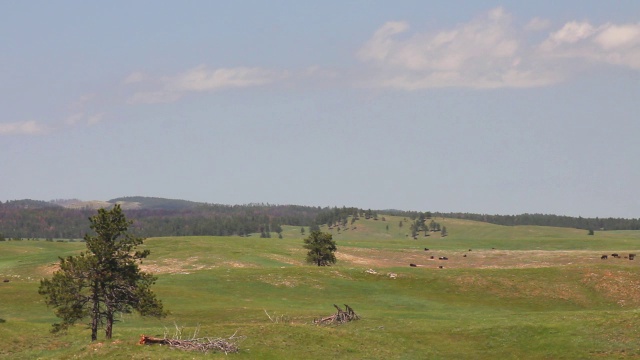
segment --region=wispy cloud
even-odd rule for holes
[[[607,23],[599,26],[595,26],[587,22],[569,22],[549,36],[539,47],[540,52],[548,57],[579,59],[587,60],[593,62],[627,67],[636,70],[640,70],[640,23],[619,25]]]
[[[388,22],[376,31],[357,53],[358,59],[369,65],[370,75],[365,85],[410,90],[444,87],[495,88],[506,87],[534,87],[550,85],[564,80],[571,75],[571,66],[558,59],[586,60],[640,69],[640,24],[621,25],[607,24],[597,27],[587,22],[569,22],[537,44],[531,44],[527,38],[527,32],[546,30],[550,27],[549,21],[536,17],[520,29],[515,25],[511,15],[502,8],[496,8],[470,21],[453,28],[430,33],[417,33],[406,35],[410,28],[408,23],[400,21]]]
[[[0,123],[0,135],[36,135],[44,133],[49,129],[47,127],[35,121],[31,120],[31,121],[18,122],[8,123]]]
[[[528,31],[542,31],[547,29],[551,26],[551,22],[547,19],[543,19],[538,17],[536,17],[532,19],[525,25],[524,29]]]
[[[140,72],[134,72],[127,76],[123,81],[124,84],[130,84],[142,82],[145,78],[146,77],[144,73]]]
[[[271,70],[255,67],[243,67],[210,69],[203,65],[199,66],[176,75],[149,81],[153,89],[135,92],[127,101],[132,104],[141,103],[163,103],[176,101],[188,93],[214,91],[229,88],[242,88],[259,86],[271,83],[287,76],[286,72]],[[125,78],[125,83],[143,82],[146,77],[139,73],[134,73]]]

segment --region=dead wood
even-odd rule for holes
[[[330,316],[318,319],[314,319],[314,324],[321,325],[339,324],[343,324],[351,321],[360,319],[360,318],[351,307],[345,304],[345,310],[334,304],[333,306],[337,309],[337,313]]]
[[[238,338],[233,335],[229,339],[216,338],[209,338],[205,337],[201,338],[194,338],[186,340],[180,339],[158,338],[142,335],[138,344],[149,345],[158,344],[163,345],[167,345],[171,347],[187,351],[197,351],[207,353],[211,351],[218,352],[224,352],[225,354],[238,352],[239,350],[237,343]]]

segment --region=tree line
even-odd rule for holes
[[[291,205],[274,205],[253,204],[249,205],[204,205],[188,209],[175,210],[167,209],[149,209],[127,210],[127,217],[133,222],[129,231],[140,237],[174,236],[201,236],[205,235],[228,236],[236,235],[243,236],[253,233],[281,232],[281,225],[308,226],[315,225],[317,215],[328,210],[314,207]],[[0,203],[0,233],[7,238],[64,238],[74,239],[81,238],[90,230],[86,220],[96,211],[87,209],[70,209],[57,206],[33,207],[21,207],[14,204]]]
[[[612,218],[589,218],[544,214],[498,215],[477,214],[469,213],[434,213],[435,216],[449,218],[464,219],[478,221],[507,226],[526,225],[544,226],[574,228],[588,230],[640,230],[640,219]]]
[[[590,230],[640,230],[640,219],[608,218],[588,218],[541,214],[497,215],[466,213],[452,213],[391,210],[366,210],[353,207],[315,207],[311,206],[262,204],[232,205],[209,204],[152,198],[121,198],[128,201],[145,201],[147,208],[127,210],[127,217],[133,221],[130,231],[140,237],[174,236],[244,236],[256,232],[262,237],[281,236],[282,225],[307,226],[311,231],[318,230],[319,225],[348,227],[361,218],[377,220],[384,220],[384,215],[399,216],[419,222],[411,229],[414,234],[427,229],[426,223],[429,231],[441,231],[440,227],[432,228],[431,218],[453,218],[473,220],[508,226],[527,225],[566,227]],[[65,208],[54,203],[34,200],[0,201],[0,235],[5,238],[23,238],[76,239],[81,238],[90,230],[86,221],[96,210]]]

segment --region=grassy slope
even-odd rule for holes
[[[451,234],[444,239],[437,234],[415,240],[405,236],[409,223],[398,229],[399,218],[387,217],[387,221],[360,220],[348,231],[332,229],[339,248],[339,264],[326,269],[303,265],[300,228],[285,227],[284,239],[216,237],[160,238],[146,240],[145,246],[152,250],[152,257],[143,265],[160,277],[155,289],[173,314],[162,320],[125,316],[115,327],[114,341],[90,344],[88,330],[80,324],[65,335],[54,336],[47,332],[55,318],[37,293],[38,279],[49,274],[57,257],[83,250],[85,244],[32,241],[0,243],[0,278],[12,280],[0,285],[0,331],[0,357],[23,358],[189,358],[200,355],[151,346],[135,346],[139,334],[162,335],[167,328],[171,336],[177,323],[191,333],[199,324],[201,336],[228,336],[234,333],[246,337],[234,358],[251,359],[305,358],[474,359],[640,357],[640,345],[636,330],[640,324],[636,308],[640,302],[639,262],[622,259],[599,260],[599,254],[640,252],[640,232],[600,232],[588,237],[585,230],[533,227],[505,227],[461,220],[437,219]],[[309,325],[313,318],[333,314],[333,304],[350,304],[364,319],[338,327],[320,327]],[[449,261],[428,260],[430,255],[450,257]],[[387,277],[389,271],[399,274],[395,281]],[[418,268],[408,267],[409,262],[420,264]],[[279,322],[269,321],[265,311]],[[379,274],[364,273],[371,268]],[[206,358],[225,357],[211,354]]]

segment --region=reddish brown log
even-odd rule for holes
[[[168,344],[168,340],[163,338],[158,338],[147,336],[146,337],[143,333],[140,338],[139,344],[149,344],[147,345],[154,344],[161,344],[165,345]]]

